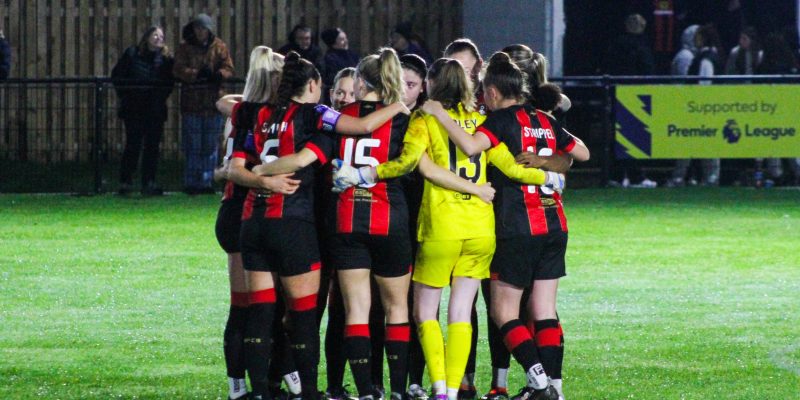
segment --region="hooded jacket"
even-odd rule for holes
[[[697,48],[695,47],[694,40],[696,33],[699,28],[699,25],[691,25],[684,30],[681,37],[682,49],[674,56],[671,66],[671,75],[688,75],[689,68],[697,52]]]
[[[176,51],[173,72],[174,76],[184,83],[181,93],[181,113],[212,115],[217,113],[215,103],[224,93],[221,86],[222,80],[233,77],[234,69],[232,59],[225,43],[211,32],[206,44],[199,43],[194,34],[193,21],[182,28],[182,37],[183,41]]]

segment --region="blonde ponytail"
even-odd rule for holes
[[[361,60],[356,68],[357,74],[366,84],[368,91],[374,91],[380,96],[383,103],[387,105],[393,103],[401,101],[403,96],[404,90],[402,79],[402,68],[398,57],[393,49],[389,48],[380,48],[378,54],[368,55]]]
[[[251,51],[249,68],[246,79],[245,87],[243,91],[243,100],[250,102],[266,103],[272,98],[275,91],[273,79],[274,75],[282,70],[283,64],[282,60],[276,57],[271,48],[264,46],[257,46]]]
[[[380,67],[380,79],[381,83],[380,94],[383,99],[383,103],[386,105],[401,101],[404,93],[404,87],[402,79],[402,67],[394,49],[390,48],[382,48],[379,55]]]

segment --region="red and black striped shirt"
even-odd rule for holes
[[[254,131],[245,138],[237,137],[234,143],[233,158],[244,158],[257,164],[268,163],[280,157],[292,154],[304,148],[311,138],[317,135],[322,126],[322,116],[315,111],[316,104],[291,102],[288,106],[278,110],[273,106],[269,105],[260,109]],[[244,207],[242,218],[247,219],[252,216],[253,208],[264,206],[264,218],[296,218],[314,222],[314,167],[310,165],[296,171],[293,178],[301,180],[300,186],[294,194],[286,195],[275,193],[260,196],[256,190],[250,189]],[[281,113],[273,119],[272,114]]]
[[[373,235],[397,235],[408,234],[408,210],[401,182],[397,179],[382,180],[373,185],[358,186],[349,188],[337,196],[333,196],[329,204],[327,213],[331,228],[337,233],[363,233]],[[370,134],[361,136],[329,135],[316,135],[306,147],[315,152],[322,163],[337,157],[353,167],[376,166],[399,156],[402,149],[403,140],[410,118],[404,114],[398,114],[391,120],[386,122]],[[341,110],[342,114],[358,118],[369,114],[383,107],[382,102],[366,101],[359,101],[346,106]]]
[[[539,235],[560,231],[567,232],[567,223],[560,194],[542,186],[524,185],[510,179],[495,167],[489,166],[488,177],[497,190],[494,203],[497,238],[504,238],[516,236]],[[554,119],[546,114],[527,105],[516,105],[504,109],[493,111],[486,120],[477,130],[497,139],[492,142],[501,141],[507,145],[512,154],[516,155],[524,151],[529,151],[544,156],[572,150],[576,143],[573,137]]]
[[[243,102],[239,102],[234,105],[231,115],[231,124],[233,128],[226,142],[226,157],[231,158],[233,154],[236,136],[246,137],[251,135],[256,124],[258,112],[264,105],[263,103]],[[222,201],[235,201],[240,203],[244,202],[249,190],[247,187],[236,184],[231,181],[227,181],[224,188]],[[249,170],[252,168],[256,159],[247,158],[245,167]]]

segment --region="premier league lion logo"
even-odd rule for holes
[[[731,144],[737,143],[741,136],[741,132],[736,121],[730,118],[723,129],[723,136],[726,141]]]

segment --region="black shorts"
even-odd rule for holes
[[[535,280],[544,280],[557,279],[565,276],[565,255],[567,246],[568,236],[567,232],[554,232],[544,235],[520,237],[498,240],[496,250],[491,265],[491,280],[499,280],[520,287],[527,287]]]
[[[275,272],[282,276],[294,276],[320,269],[320,256],[315,225],[311,222],[291,218],[273,219],[264,218],[254,213],[253,217],[242,222],[241,237],[241,245],[243,265],[246,270]]]
[[[237,253],[241,252],[240,243],[241,217],[243,208],[243,201],[233,200],[226,200],[222,202],[218,213],[215,228],[216,237],[219,244],[226,253]]]
[[[351,234],[336,234],[329,238],[328,247],[328,253],[331,259],[332,267],[337,270],[369,268],[376,276],[387,277],[399,277],[410,273],[412,261],[410,240],[407,236],[381,236],[358,233]]]

